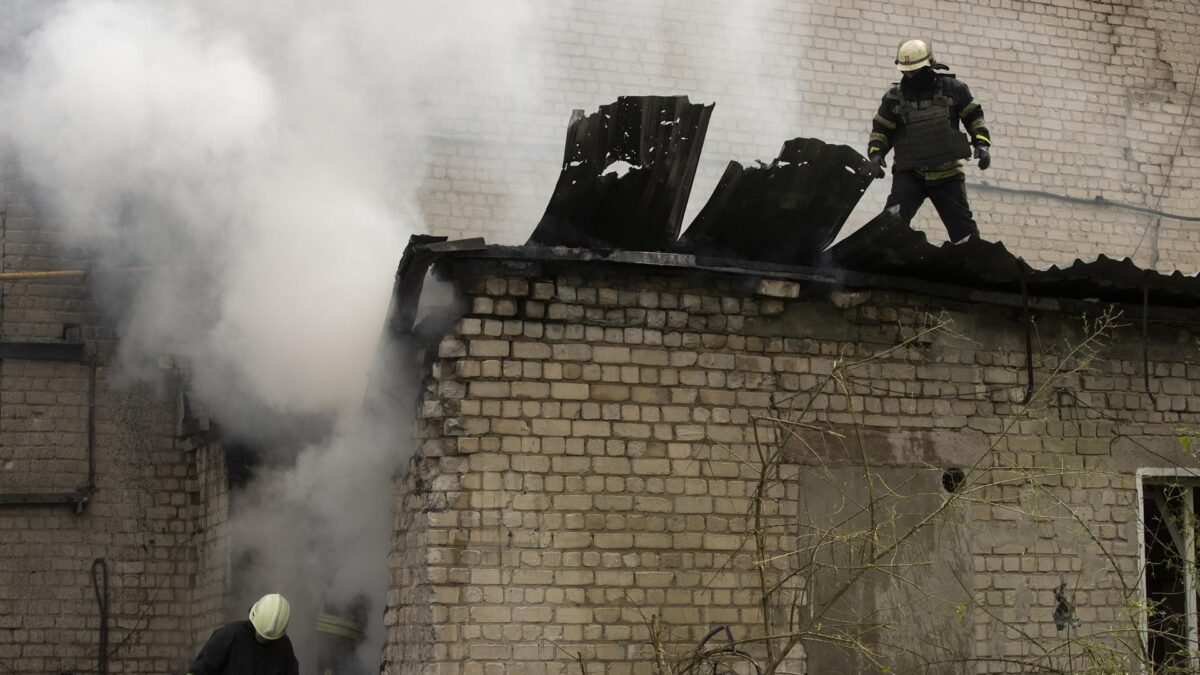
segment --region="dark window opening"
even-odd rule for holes
[[[1195,515],[1200,491],[1188,485],[1174,484],[1145,484],[1143,492],[1143,510],[1146,601],[1148,606],[1146,623],[1149,655],[1154,673],[1167,672],[1182,672],[1189,667],[1194,651],[1197,618],[1193,576],[1187,570],[1195,564]]]

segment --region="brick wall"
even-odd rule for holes
[[[82,360],[50,361],[33,358],[7,358],[0,361],[0,495],[66,493],[85,488],[89,480],[88,439],[92,435],[94,490],[79,513],[65,501],[55,505],[0,504],[0,664],[13,673],[93,672],[99,663],[100,613],[96,595],[101,569],[92,563],[102,558],[108,571],[108,672],[165,672],[181,670],[194,650],[193,633],[212,628],[216,609],[204,598],[220,594],[219,580],[198,573],[195,522],[205,520],[195,512],[220,505],[218,488],[207,491],[203,502],[188,495],[196,493],[197,469],[177,444],[176,389],[167,382],[134,382],[112,367],[114,339],[110,320],[101,314],[84,281],[74,278],[0,282],[0,341],[84,345]],[[0,184],[5,210],[0,238],[4,273],[85,268],[85,256],[57,245],[53,226],[37,218],[27,188],[8,166]],[[200,463],[202,477],[224,476]],[[221,531],[210,524],[203,536],[212,537]]]
[[[566,672],[579,652],[592,672],[650,672],[646,619],[657,613],[670,625],[673,650],[689,649],[712,624],[732,623],[737,638],[752,637],[760,615],[747,517],[756,474],[752,463],[761,419],[812,406],[806,421],[841,431],[846,445],[789,443],[791,479],[770,496],[771,516],[788,523],[788,542],[827,516],[831,484],[862,491],[860,449],[881,484],[913,501],[888,506],[905,518],[922,516],[943,504],[942,471],[962,467],[977,489],[947,510],[916,547],[914,566],[931,569],[923,582],[933,595],[900,615],[929,634],[945,635],[976,672],[1024,672],[1019,661],[1049,650],[1058,668],[1063,635],[1053,627],[1054,588],[1067,581],[1086,635],[1131,637],[1130,598],[1120,588],[1137,580],[1136,468],[1196,462],[1180,451],[1179,428],[1200,426],[1200,360],[1194,327],[1152,323],[1149,338],[1153,400],[1142,390],[1139,333],[1127,324],[1096,345],[1090,371],[1057,378],[1054,372],[1077,362],[1067,346],[1082,344],[1087,332],[1074,314],[1036,313],[1035,382],[1044,389],[1024,416],[1024,336],[1019,310],[879,291],[848,293],[728,275],[680,274],[599,263],[498,263],[462,261],[445,266],[466,297],[470,311],[434,346],[421,408],[421,449],[406,480],[397,485],[397,528],[387,620],[389,673]],[[873,579],[857,599],[868,604],[908,596],[885,579]],[[827,380],[838,364],[866,358],[848,391]],[[951,318],[952,330],[920,337],[930,315]],[[814,647],[809,657],[826,666],[840,658]],[[787,545],[769,539],[768,552]]]
[[[226,446],[215,433],[209,433],[207,416],[194,414],[196,403],[188,399],[188,414],[181,414],[183,446],[188,466],[188,498],[191,509],[188,527],[192,537],[194,563],[190,569],[192,594],[189,599],[189,629],[193,646],[202,645],[214,629],[238,613],[232,598],[236,590],[233,575],[233,543],[229,525],[231,488],[230,471]]]
[[[733,576],[686,600],[660,575],[661,569],[712,568],[727,550],[749,479],[727,462],[704,460],[722,474],[692,476],[682,453],[703,453],[703,439],[737,433],[760,404],[758,375],[727,374],[714,354],[761,358],[767,353],[733,338],[761,308],[805,303],[760,300],[727,286],[658,279],[660,307],[642,307],[628,279],[583,284],[548,276],[483,294],[434,369],[422,466],[399,495],[388,657],[392,664],[526,659],[559,665],[562,654],[539,639],[583,645],[615,660],[614,645],[640,644],[641,618],[611,604],[630,587],[645,606],[662,606],[688,642],[712,620],[749,621],[756,609],[742,590],[750,562],[733,554]],[[1200,200],[1190,188],[1200,170],[1194,122],[1178,137],[1199,57],[1194,37],[1200,18],[1195,2],[1174,2],[826,2],[746,9],[745,3],[700,2],[663,8],[627,1],[580,9],[538,0],[520,38],[526,50],[493,55],[510,66],[517,83],[498,81],[438,119],[419,196],[427,230],[451,236],[483,235],[496,242],[523,242],[542,211],[556,178],[565,121],[573,108],[593,109],[621,94],[678,93],[718,103],[689,212],[695,214],[728,160],[771,159],[785,138],[809,134],[862,148],[878,98],[896,76],[890,65],[896,42],[911,34],[926,34],[985,104],[995,139],[995,164],[982,177],[999,185],[1114,200],[1191,215],[1200,214]],[[177,670],[225,611],[229,590],[228,496],[220,444],[180,447],[176,392],[128,382],[110,368],[114,333],[79,280],[4,282],[0,289],[0,338],[82,343],[95,357],[95,493],[81,515],[62,507],[0,506],[0,662],[19,673],[94,669],[99,626],[89,569],[97,557],[109,563],[112,672]],[[1151,218],[1128,211],[976,189],[972,197],[982,230],[1036,264],[1061,264],[1103,253],[1195,273],[1200,234],[1192,223]],[[0,363],[0,493],[74,489],[85,482],[89,365],[8,359]],[[1174,425],[1194,422],[1194,355],[1158,354],[1161,390],[1154,408],[1136,391],[1136,354],[1116,357],[1086,389],[1108,413],[1150,425],[1144,443],[1168,445]],[[85,254],[58,246],[55,223],[39,219],[29,190],[12,166],[5,163],[2,271],[85,268]],[[995,586],[975,585],[991,602],[1015,613],[1014,597],[1046,600],[1046,577],[1019,578],[1024,549],[1019,541],[998,544],[973,559]],[[1060,455],[1070,463],[1106,462],[1094,440],[1112,429],[1084,418],[1059,423],[1048,446],[1031,426],[1007,461]],[[984,424],[988,416],[885,395],[869,423],[881,428],[959,423]],[[1127,542],[1128,471],[1094,505]],[[794,347],[805,368],[824,368],[833,344],[883,344],[883,338],[857,333]],[[541,550],[543,534],[556,530],[634,548]],[[966,367],[991,367],[1020,349],[1011,321],[1002,329],[1004,349],[975,351]],[[981,655],[1001,651],[1003,630],[982,621],[976,647]],[[883,203],[886,181],[870,189],[850,226],[865,222]],[[892,326],[883,306],[917,301],[889,298],[862,326]],[[941,229],[927,206],[916,224],[938,239]],[[521,490],[528,495],[502,509],[484,500]],[[701,350],[666,342],[672,333],[699,336]],[[478,508],[436,501],[470,492]],[[528,551],[504,551],[508,528]],[[522,584],[509,572],[537,556]],[[698,521],[715,530],[692,549]],[[648,473],[665,462],[685,480]],[[818,302],[820,321],[847,317]],[[991,505],[988,517],[1001,522],[1011,511]],[[1061,556],[1054,570],[1075,571],[1070,556]],[[794,372],[807,387],[816,373]],[[837,396],[825,401],[836,420]]]
[[[1200,59],[1193,36],[1200,25],[1200,7],[1192,2],[1033,2],[1029,0],[877,2],[736,3],[713,0],[684,3],[615,2],[583,8],[536,0],[516,39],[523,49],[508,56],[511,78],[492,85],[509,92],[479,92],[437,120],[439,138],[421,199],[428,231],[454,236],[484,236],[497,243],[523,242],[543,210],[556,178],[566,120],[572,107],[591,111],[623,94],[682,94],[717,103],[688,214],[696,214],[727,161],[771,160],[785,139],[808,134],[863,150],[879,98],[897,75],[892,64],[898,41],[913,34],[932,37],[937,55],[968,83],[987,113],[995,147],[991,170],[967,169],[968,181],[1091,199],[1095,197],[1192,216],[1200,215],[1200,197],[1190,188],[1200,174],[1200,140],[1193,120],[1179,135]],[[1199,271],[1200,232],[1194,223],[1152,217],[1126,210],[974,189],[970,197],[984,237],[1001,241],[1036,266],[1062,265],[1102,254],[1193,274]],[[891,180],[872,184],[847,227],[863,224],[882,207]],[[945,233],[928,204],[915,223],[939,242]]]

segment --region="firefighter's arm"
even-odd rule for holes
[[[982,107],[972,96],[966,84],[956,81],[955,96],[959,111],[959,119],[967,130],[971,143],[974,148],[974,158],[978,160],[978,165],[981,170],[986,170],[990,165],[990,151],[991,139],[985,121]]]
[[[892,146],[892,138],[898,124],[898,112],[893,98],[890,91],[883,98],[877,112],[872,121],[872,128],[868,144],[868,156],[877,154],[886,155]]]
[[[228,631],[219,629],[211,635],[209,639],[201,649],[195,660],[190,664],[187,671],[188,675],[216,675],[221,672],[227,660],[232,640],[232,634]]]
[[[891,137],[897,126],[896,121],[896,112],[891,90],[884,97],[878,110],[872,122],[872,130],[869,138],[868,147],[869,173],[871,177],[878,179],[886,176],[885,169],[886,165],[885,156],[892,146]]]
[[[987,147],[991,145],[990,133],[987,128],[982,107],[972,96],[967,85],[959,81],[956,89],[955,96],[959,111],[959,117],[970,138],[972,145]]]

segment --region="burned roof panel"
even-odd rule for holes
[[[931,244],[924,233],[916,231],[901,221],[894,209],[885,211],[827,251],[821,260],[823,266],[876,274],[910,276],[925,280],[1009,290],[1033,270],[1024,261],[1012,255],[1002,244],[973,238],[957,243]]]
[[[1188,276],[1178,271],[1167,274],[1140,268],[1129,258],[1117,260],[1101,255],[1095,260],[1087,262],[1077,259],[1071,266],[1061,269],[1056,266],[1036,273],[1030,284],[1031,292],[1128,302],[1141,302],[1143,290],[1148,292],[1152,303],[1194,307],[1200,304],[1200,275]]]
[[[728,259],[731,272],[739,259],[763,265],[800,266],[815,278],[891,279],[893,283],[936,288],[938,284],[1047,297],[1139,303],[1147,292],[1151,303],[1195,307],[1200,299],[1200,277],[1144,271],[1128,259],[1117,261],[1102,256],[1091,262],[1076,261],[1070,267],[1035,270],[1000,243],[977,239],[936,245],[901,221],[896,213],[885,211],[844,240],[829,247],[870,182],[867,160],[850,148],[801,137],[788,141],[772,164],[748,168],[731,161],[714,192],[682,239],[678,233],[713,106],[693,104],[685,97],[623,97],[586,118],[580,110],[571,117],[559,183],[528,244],[605,250],[644,251],[659,256],[681,255]]]
[[[1117,302],[1141,303],[1143,289],[1149,291],[1153,304],[1196,306],[1200,298],[1200,275],[1189,277],[1178,272],[1168,275],[1141,269],[1128,258],[1118,261],[1102,256],[1091,262],[1077,260],[1070,267],[1035,270],[1001,243],[972,238],[959,243],[930,244],[924,234],[902,223],[895,214],[886,211],[824,253],[819,266],[867,273],[906,277],[961,286],[1018,292],[1024,279],[1029,294],[1037,296],[1103,300]]]
[[[798,138],[785,142],[777,159],[764,166],[746,167],[731,161],[712,195],[679,243],[680,250],[706,255],[717,255],[767,262],[809,265],[836,236],[871,181],[867,160],[848,146],[827,144],[817,139]]]
[[[919,261],[923,255],[928,255],[931,251],[925,235],[904,225],[895,211],[885,210],[873,219],[824,252],[818,260],[818,265],[824,267],[865,271],[882,274],[889,274]]]
[[[536,244],[644,250],[669,250],[676,242],[713,105],[691,104],[686,96],[662,97],[622,97],[585,118],[580,112],[570,121],[561,173],[553,195],[529,243]]]

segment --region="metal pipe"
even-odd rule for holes
[[[1200,216],[1195,216],[1170,213],[1149,207],[1110,200],[1098,195],[1092,198],[1081,198],[1034,189],[1002,187],[983,181],[969,183],[967,187],[974,189],[1039,197],[1077,204],[1117,208],[1160,217],[1188,222],[1200,222]]]
[[[81,512],[86,502],[95,491],[95,399],[97,366],[94,358],[90,358],[88,363],[89,369],[88,391],[87,402],[88,406],[87,429],[87,459],[88,467],[87,480],[83,491],[85,495],[84,499],[79,502],[77,508],[77,513]]]
[[[1026,389],[1022,404],[1026,405],[1032,400],[1034,389],[1034,371],[1032,351],[1032,322],[1029,309],[1027,286],[1024,274],[1019,274],[1021,292],[1023,303],[1023,319],[1025,334],[1025,361],[1027,377]]]
[[[85,493],[81,490],[71,492],[59,493],[22,493],[0,494],[0,505],[27,506],[54,505],[66,505],[71,506],[80,513],[80,502],[87,499]]]
[[[108,572],[105,558],[95,558],[92,564],[91,572],[93,588],[97,602],[100,621],[99,630],[99,643],[97,669],[97,675],[107,675],[108,667],[108,648],[109,636],[108,632],[109,614],[108,581]],[[101,574],[98,578],[97,574],[98,569]]]
[[[1145,390],[1152,402],[1156,405],[1156,399],[1150,388],[1150,366],[1148,356],[1148,323],[1149,301],[1149,289],[1148,285],[1143,285],[1142,322],[1142,336],[1143,377]]]
[[[71,278],[82,278],[86,276],[86,270],[54,270],[50,271],[38,271],[4,272],[0,273],[0,282],[5,281],[14,281],[44,279]]]
[[[20,281],[46,279],[83,279],[93,270],[79,269],[67,269],[65,270],[39,270],[4,272],[0,272],[0,282],[11,281]],[[165,268],[142,266],[132,267],[114,268],[101,270],[105,272],[136,273],[146,273]],[[193,266],[186,269],[203,269],[199,266]]]

